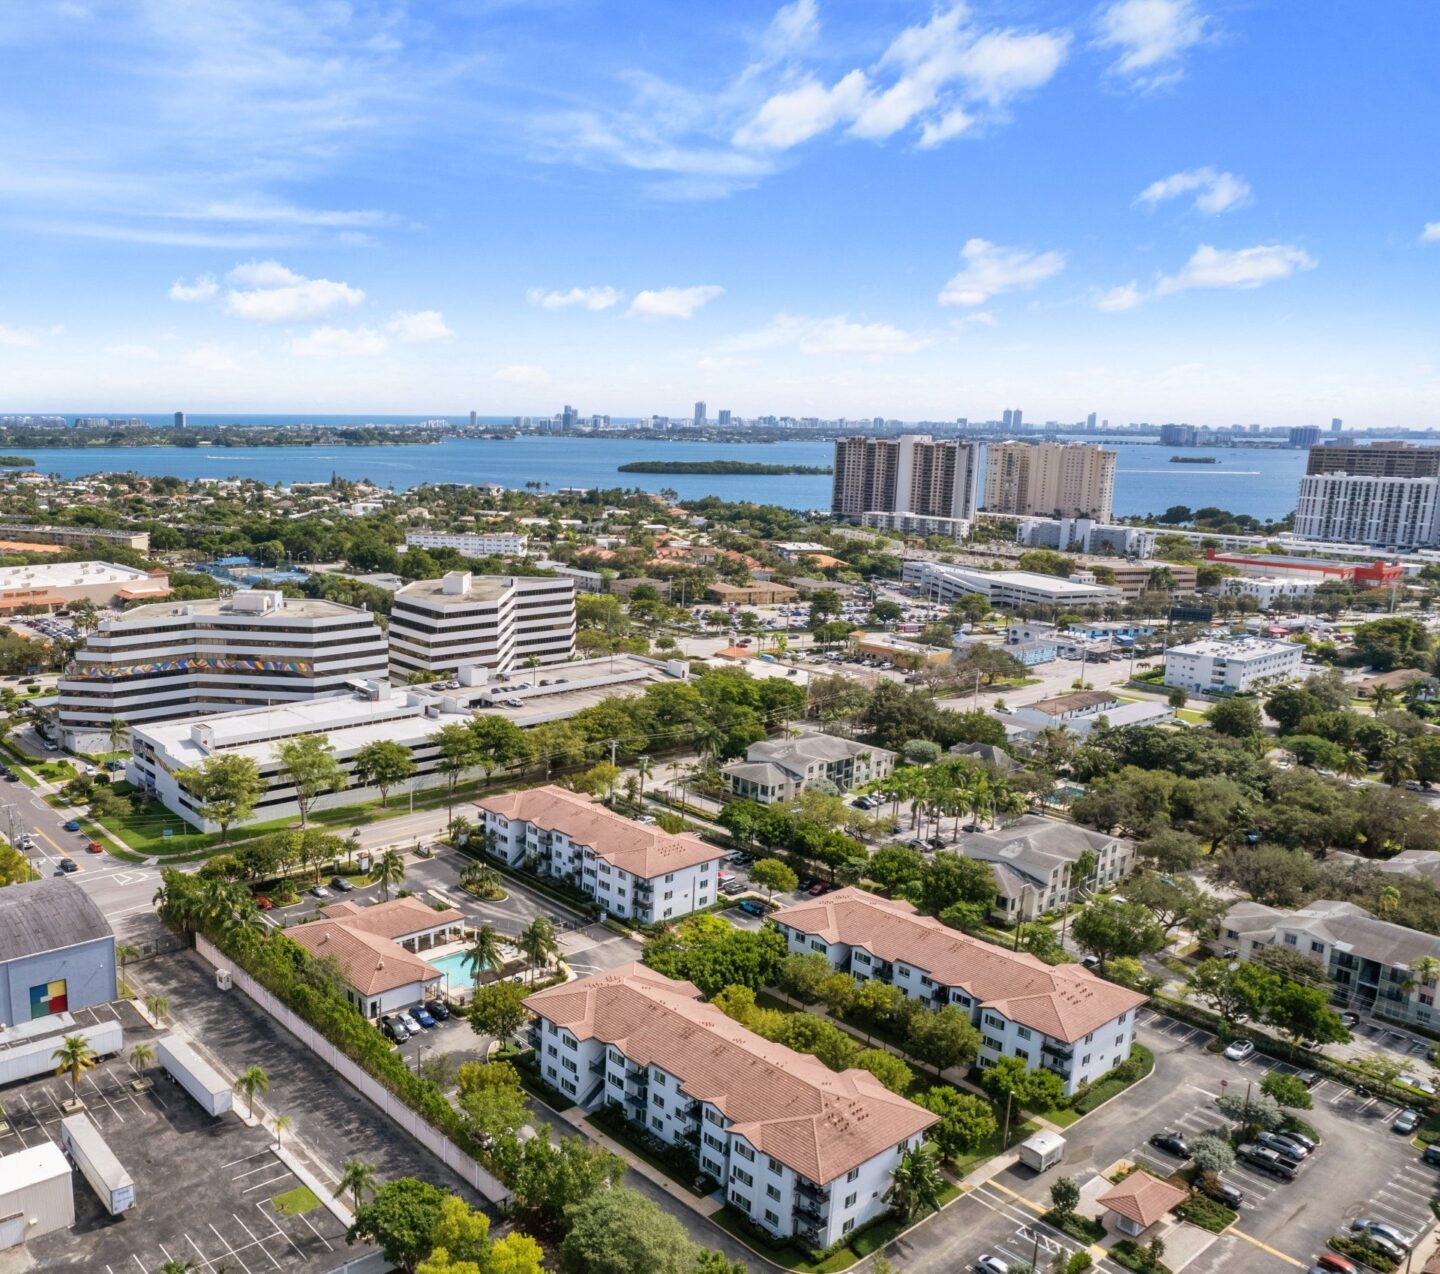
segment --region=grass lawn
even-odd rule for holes
[[[293,1189],[273,1197],[271,1201],[282,1216],[289,1217],[304,1214],[321,1207],[319,1199],[308,1186],[301,1185]]]

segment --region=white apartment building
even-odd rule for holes
[[[1016,542],[1023,546],[1064,551],[1076,551],[1094,555],[1107,554],[1136,559],[1148,559],[1153,556],[1157,532],[1151,529],[1106,523],[1085,517],[1049,518],[1027,518],[1019,519],[1016,528]]]
[[[995,914],[1009,922],[1030,921],[1072,900],[1078,890],[1106,888],[1131,874],[1138,865],[1133,841],[1057,820],[1028,815],[1001,828],[964,835],[957,848],[960,855],[990,864],[998,885]],[[1073,869],[1085,851],[1095,854],[1096,867],[1089,879],[1081,879]]]
[[[642,824],[616,813],[590,797],[553,785],[505,793],[476,802],[486,849],[514,867],[523,864],[563,880],[591,896],[612,915],[644,924],[659,923],[691,914],[717,901],[721,852],[692,834],[673,835],[656,826]]]
[[[972,522],[969,518],[931,515],[907,511],[870,510],[863,513],[862,524],[867,527],[898,532],[905,535],[926,537],[937,536],[960,542],[969,536]]]
[[[1215,694],[1230,694],[1291,681],[1300,675],[1303,653],[1301,645],[1285,641],[1248,637],[1235,639],[1204,639],[1171,648],[1165,652],[1165,685],[1182,687],[1188,691]]]
[[[985,1068],[1003,1057],[1018,1057],[1030,1070],[1044,1066],[1061,1078],[1069,1095],[1084,1081],[1092,1081],[1129,1057],[1138,1009],[1148,997],[1104,980],[1077,964],[1048,965],[1027,953],[1011,951],[966,935],[916,911],[909,902],[881,898],[856,888],[847,888],[772,914],[771,919],[786,937],[791,954],[823,953],[835,968],[859,979],[879,979],[900,988],[907,997],[936,1009],[951,1003],[969,1014],[983,1037],[977,1064]]]
[[[1118,588],[1026,571],[986,571],[921,559],[907,559],[903,564],[902,579],[936,601],[950,604],[969,594],[984,596],[993,606],[1012,607],[1035,605],[1063,607],[1083,607],[1121,601],[1124,593]]]
[[[824,1249],[889,1211],[883,1196],[904,1153],[918,1144],[937,1117],[889,1090],[860,1068],[835,1073],[814,1057],[766,1040],[702,1001],[697,988],[634,963],[539,992],[523,1002],[536,1018],[530,1036],[545,1080],[571,1096],[587,1111],[614,1104],[652,1137],[695,1154],[697,1170],[722,1184],[728,1204],[778,1238],[796,1237],[809,1248]]]
[[[565,661],[573,656],[576,625],[574,580],[556,577],[482,576],[452,571],[439,580],[416,581],[396,591],[389,632],[391,671],[398,681],[417,673],[452,675],[462,666],[478,666],[504,674],[515,670]]]
[[[1295,522],[1296,537],[1390,548],[1417,548],[1440,543],[1440,478],[1429,476],[1407,477],[1336,473],[1310,473],[1301,478]]]
[[[277,751],[284,742],[311,734],[327,739],[347,779],[346,786],[316,799],[312,811],[379,798],[379,789],[361,785],[353,778],[356,754],[367,744],[382,740],[397,742],[409,749],[417,770],[402,788],[390,791],[390,800],[399,802],[410,792],[443,784],[434,736],[443,725],[469,723],[472,714],[445,711],[431,695],[396,689],[379,680],[358,691],[268,708],[255,708],[133,728],[127,778],[133,785],[158,799],[166,808],[204,832],[219,829],[202,815],[199,802],[182,784],[179,777],[184,770],[202,767],[209,758],[234,754],[251,757],[266,787],[247,823],[299,816],[293,786],[282,773]]]
[[[761,741],[749,745],[745,761],[731,762],[721,770],[726,789],[734,796],[768,804],[789,800],[820,781],[831,784],[842,793],[888,776],[893,769],[896,754],[881,748],[832,735],[806,734],[793,739]]]
[[[1277,609],[1296,599],[1311,597],[1322,582],[1323,578],[1301,578],[1269,575],[1224,577],[1212,591],[1218,595],[1234,598],[1247,597],[1253,598],[1261,610]]]
[[[223,599],[144,605],[101,620],[59,679],[57,715],[63,742],[75,751],[109,751],[109,728],[115,719],[136,727],[175,718],[305,700],[343,690],[355,681],[385,675],[387,656],[385,635],[369,611],[322,600],[287,598],[277,590],[247,590]]]
[[[424,530],[413,530],[406,533],[405,542],[407,548],[450,548],[470,557],[495,555],[506,556],[525,556],[528,550],[529,537],[509,532],[451,532]]]
[[[605,590],[605,577],[598,571],[593,571],[568,565],[557,560],[541,559],[534,562],[535,568],[552,572],[556,575],[574,580],[577,590],[602,594]]]

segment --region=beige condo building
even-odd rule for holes
[[[987,512],[1067,518],[1083,517],[1106,523],[1111,519],[1116,458],[1116,453],[1090,444],[1005,442],[988,445],[985,470],[984,505]]]

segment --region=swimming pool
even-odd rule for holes
[[[426,962],[447,977],[450,988],[469,984],[473,979],[473,974],[463,951],[457,951]]]

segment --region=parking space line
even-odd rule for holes
[[[211,1230],[227,1250],[227,1254],[236,1258],[247,1274],[251,1274],[249,1265],[239,1253],[219,1231],[213,1224],[207,1222]]]
[[[333,1251],[334,1249],[327,1239],[317,1230],[313,1224],[305,1214],[301,1213],[299,1217],[324,1245],[327,1251]]]
[[[283,1181],[291,1175],[287,1168],[277,1176],[251,1186],[243,1190],[242,1194],[265,1188]]]
[[[184,1237],[194,1251],[197,1259],[202,1269],[214,1269],[214,1264],[204,1253],[187,1232]],[[159,1245],[163,1253],[165,1250],[163,1245]],[[167,1260],[173,1259],[166,1253]]]
[[[281,1268],[280,1262],[269,1251],[265,1246],[263,1241],[256,1236],[238,1215],[232,1212],[232,1216],[251,1239],[254,1244],[258,1247],[277,1269]]]
[[[221,1165],[221,1169],[231,1167],[263,1155],[268,1155],[272,1153],[270,1149],[267,1148],[244,1157]]]
[[[297,1256],[304,1257],[304,1253],[289,1235],[280,1227],[273,1217],[266,1213],[262,1203],[256,1203],[256,1207],[272,1226],[275,1234],[282,1238],[295,1252]]]

